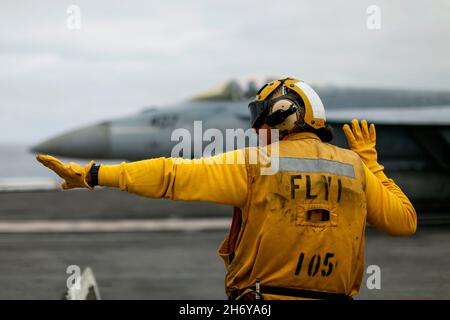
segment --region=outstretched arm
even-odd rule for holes
[[[207,158],[189,160],[177,158],[159,158],[115,165],[100,165],[98,184],[102,186],[121,188],[121,190],[152,198],[166,198],[177,200],[208,201],[240,207],[244,206],[247,198],[247,172],[243,150],[237,150],[229,153]],[[54,171],[66,181],[61,186],[65,189],[80,187],[93,189],[88,185],[90,167],[94,165],[92,161],[85,169],[75,163],[65,164],[52,156],[37,156],[39,161]],[[226,161],[232,157],[236,157],[232,163]]]
[[[376,134],[374,124],[370,124],[370,129],[366,121],[362,120],[360,126],[357,120],[352,120],[351,127],[346,124],[343,128],[345,134],[350,148],[359,155],[364,164],[366,184],[367,218],[368,222],[383,231],[391,235],[402,236],[410,235],[415,233],[417,226],[417,219],[415,210],[407,197],[392,179],[387,178],[383,171],[384,167],[377,162],[377,153],[375,148],[376,142]]]
[[[190,160],[185,159],[161,158],[121,164],[113,166],[101,166],[99,173],[99,185],[111,187],[118,187],[122,190],[153,198],[167,198],[176,200],[207,201],[242,207],[247,199],[247,172],[244,160],[235,164],[226,164],[225,155],[219,155],[214,157]],[[242,154],[242,150],[232,152],[239,158]]]

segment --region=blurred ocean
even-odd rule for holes
[[[0,179],[19,178],[39,178],[44,177],[51,178],[55,176],[46,168],[36,161],[35,155],[28,150],[31,147],[26,145],[6,144],[0,144]]]

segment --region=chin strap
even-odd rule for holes
[[[275,126],[280,124],[286,120],[286,118],[293,114],[297,112],[297,108],[293,106],[295,105],[294,104],[290,104],[292,105],[286,110],[282,110],[280,109],[267,115],[265,120],[266,124],[270,126],[271,127],[275,127]]]

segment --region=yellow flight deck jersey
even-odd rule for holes
[[[190,160],[170,158],[161,158],[101,167],[99,173],[99,185],[114,187],[148,197],[195,201],[210,201],[235,207],[232,225],[228,234],[219,249],[219,255],[224,259],[227,270],[225,282],[227,296],[234,298],[253,290],[258,279],[262,288],[281,288],[286,290],[273,294],[273,290],[262,296],[266,299],[289,298],[289,290],[326,293],[350,296],[358,293],[364,270],[364,243],[366,222],[391,235],[404,236],[414,234],[417,223],[415,210],[403,192],[381,171],[374,174],[364,165],[358,155],[352,151],[324,143],[313,133],[293,133],[270,147],[273,151],[275,145],[279,150],[277,165],[278,171],[270,175],[262,174],[263,164],[250,161],[248,148],[208,158]],[[224,160],[230,156],[235,157],[234,162]]]

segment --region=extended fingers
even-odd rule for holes
[[[348,124],[344,124],[343,129],[344,134],[346,137],[346,138],[350,145],[351,144],[355,142],[355,138],[351,129],[349,125]]]
[[[376,141],[376,132],[375,125],[372,123],[369,128],[369,133],[371,142],[372,141]]]
[[[362,135],[365,140],[369,140],[370,138],[369,130],[367,121],[366,120],[362,120],[360,123],[361,125],[361,129]]]
[[[62,166],[64,165],[61,161],[54,157],[47,155],[38,155],[36,158],[37,160],[45,166],[51,168],[51,169],[56,166]]]
[[[39,155],[35,158],[45,166],[52,170],[60,176],[65,172],[65,164],[56,158],[48,155]]]
[[[359,123],[357,119],[353,119],[351,122],[352,130],[356,140],[361,140],[363,137],[361,131],[361,129]]]

